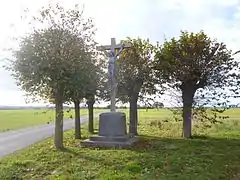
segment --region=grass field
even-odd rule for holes
[[[40,110],[33,109],[31,110],[0,110],[0,132],[3,131],[11,130],[16,129],[23,128],[31,126],[43,124],[53,122],[55,118],[55,114],[54,110],[44,110],[46,109]],[[66,110],[64,113],[65,119],[68,119],[75,116],[73,116],[73,111],[68,112]],[[87,109],[82,109],[80,113],[82,114],[80,115],[87,115],[88,111]],[[94,111],[97,112],[102,111],[98,109]]]
[[[143,180],[191,180],[189,179],[203,180],[207,179],[212,180],[240,180],[240,109],[232,109],[226,112],[231,117],[222,124],[217,124],[207,129],[200,126],[193,128],[194,138],[187,140],[181,138],[181,122],[175,122],[170,120],[171,114],[168,110],[150,110],[147,112],[144,110],[139,111],[139,125],[140,141],[135,147],[120,150],[116,149],[109,149],[87,148],[80,147],[78,140],[74,140],[74,131],[67,131],[64,135],[66,150],[62,152],[55,150],[52,138],[44,141],[13,155],[7,157],[0,161],[0,179],[61,179],[92,180],[96,179],[109,180],[128,180],[132,179]],[[83,127],[84,139],[90,135],[86,132],[87,123]],[[97,122],[95,124],[97,129]]]

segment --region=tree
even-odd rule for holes
[[[139,38],[137,39],[132,39],[128,38],[128,39],[120,43],[131,44],[131,48],[123,51],[120,55],[118,61],[117,59],[118,65],[118,97],[123,103],[128,102],[130,103],[130,112],[129,116],[130,118],[129,133],[136,135],[138,134],[137,130],[138,118],[137,107],[137,103],[140,98],[144,98],[147,95],[156,93],[157,90],[155,86],[153,69],[152,68],[152,62],[153,62],[151,58],[154,47],[148,40],[143,40]]]
[[[87,103],[88,111],[89,118],[88,127],[88,132],[93,133],[94,133],[94,111],[95,95],[92,93],[88,93],[90,94],[86,94]]]
[[[237,78],[236,69],[238,68],[238,64],[231,56],[231,51],[227,50],[225,43],[219,43],[215,40],[211,40],[203,31],[195,34],[182,31],[179,39],[172,38],[170,41],[165,41],[163,45],[158,47],[158,49],[155,55],[154,69],[158,71],[158,75],[167,79],[169,87],[174,88],[181,91],[183,107],[182,118],[183,116],[183,136],[187,138],[191,137],[192,117],[192,110],[194,99],[194,95],[198,89],[199,92],[205,90],[201,97],[204,98],[206,94],[206,91],[212,94],[211,98],[217,100],[221,97],[226,98],[226,89],[232,92],[236,91]]]
[[[95,132],[94,131],[94,105],[96,101],[98,101],[99,98],[105,98],[106,96],[105,92],[106,92],[105,86],[106,78],[106,74],[104,71],[104,70],[106,67],[106,63],[102,57],[101,55],[102,53],[97,51],[94,57],[92,57],[92,63],[90,67],[89,65],[88,72],[88,79],[89,77],[88,83],[85,84],[85,96],[86,102],[88,109],[88,117],[89,115],[88,131],[91,133]]]
[[[68,81],[69,85],[67,87],[67,97],[69,101],[74,103],[75,111],[75,138],[80,140],[81,136],[81,132],[80,111],[80,103],[84,98],[89,97],[89,93],[90,94],[94,96],[96,91],[98,75],[98,70],[95,69],[101,69],[101,68],[98,63],[97,65],[95,60],[97,56],[97,54],[94,50],[95,43],[91,38],[90,40],[88,40],[88,46],[86,42],[82,43],[81,47],[79,47],[79,51],[80,55],[78,60],[74,65],[70,73],[70,81]],[[90,113],[89,116],[93,118],[93,110]],[[77,42],[81,42],[79,38]],[[91,44],[89,43],[91,39],[92,42]],[[82,36],[81,39],[83,39]],[[92,107],[93,109],[93,104]]]
[[[32,25],[33,31],[21,38],[20,46],[18,50],[14,50],[13,55],[14,53],[15,60],[13,60],[11,69],[18,84],[22,89],[33,97],[38,96],[44,99],[51,101],[55,104],[56,111],[55,132],[54,142],[57,149],[63,149],[63,103],[69,100],[69,84],[73,84],[72,77],[76,77],[75,64],[78,68],[81,63],[82,51],[86,47],[85,44],[90,37],[91,40],[91,31],[89,35],[89,25],[91,26],[91,20],[89,19],[85,21],[82,17],[82,11],[80,11],[77,5],[71,9],[65,9],[58,4],[52,5],[50,3],[48,7],[43,7],[40,12],[38,17],[33,17],[33,22],[37,23]],[[80,34],[84,39],[79,37]]]
[[[83,66],[81,67],[79,67],[75,64],[76,71],[72,72],[71,81],[67,82],[69,83],[69,86],[67,88],[67,96],[69,100],[69,101],[74,103],[75,115],[75,139],[80,139],[81,137],[81,131],[80,112],[80,102],[84,99],[86,92],[87,94],[86,84],[87,84],[91,81],[89,76],[88,75],[89,72],[87,68]]]
[[[97,91],[101,82],[101,65],[99,64],[94,64],[96,65],[92,67],[95,67],[91,74],[93,74],[92,75],[89,82],[86,87],[87,91],[86,89],[85,97],[88,109],[88,115],[89,119],[88,128],[88,132],[93,133],[94,131],[94,106],[97,93]]]

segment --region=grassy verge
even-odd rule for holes
[[[53,110],[47,110],[44,109],[40,110],[0,110],[0,132],[3,131],[11,130],[16,129],[43,124],[53,122],[55,118],[55,111]],[[73,110],[69,112],[65,111],[64,114],[65,118],[68,119],[75,116],[73,116],[74,111]],[[86,109],[82,109],[81,111],[81,115],[86,115],[88,114],[88,110]],[[94,111],[97,112],[102,111],[98,109]]]
[[[195,138],[190,140],[185,140],[180,138],[181,132],[181,122],[165,121],[170,116],[166,112],[154,110],[148,110],[150,112],[140,111],[139,116],[139,132],[141,135],[141,141],[134,147],[122,150],[114,149],[83,148],[79,146],[79,141],[74,140],[74,131],[69,131],[65,133],[65,142],[66,150],[62,152],[55,150],[52,138],[44,141],[13,155],[7,157],[0,161],[0,179],[71,179],[101,179],[105,180],[124,179],[155,180],[153,179],[181,180],[194,179],[198,180],[207,179],[213,180],[226,179],[238,180],[240,176],[240,120],[235,117],[226,121],[222,124],[215,125],[207,130],[200,126],[194,129]],[[86,138],[90,135],[86,132],[86,123],[83,128],[84,138]]]

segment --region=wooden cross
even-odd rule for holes
[[[96,48],[99,50],[110,50],[110,51],[109,56],[110,54],[111,53],[113,53],[111,57],[110,55],[109,57],[109,68],[113,67],[112,66],[111,62],[112,64],[113,62],[115,67],[116,65],[116,59],[119,54],[120,54],[123,49],[124,48],[128,48],[132,46],[129,44],[116,44],[116,42],[115,38],[111,38],[111,45],[99,46]],[[115,112],[116,110],[116,103],[117,85],[117,80],[115,75],[111,76],[111,72],[109,78],[109,79],[111,82],[111,104],[110,106],[111,112]],[[116,51],[119,50],[118,52]],[[111,69],[110,71],[112,72]],[[113,70],[114,72],[114,69]]]

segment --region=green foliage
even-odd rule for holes
[[[52,5],[51,4],[47,7],[43,7],[40,12],[39,16],[33,17],[33,31],[21,38],[20,41],[19,49],[13,51],[15,60],[11,61],[12,65],[11,69],[18,84],[24,91],[30,94],[33,98],[37,96],[47,100],[53,99],[54,102],[56,93],[60,93],[64,100],[65,101],[77,96],[85,96],[81,94],[85,91],[84,83],[91,84],[87,82],[96,80],[94,72],[96,68],[94,60],[98,54],[94,51],[96,43],[93,39],[95,33],[94,26],[91,19],[83,20],[82,13],[79,9],[78,5],[71,9],[64,8],[58,4]]]
[[[194,81],[197,90],[199,88],[204,88],[205,86],[222,87],[222,85],[229,84],[228,80],[231,75],[235,75],[233,73],[229,74],[231,70],[237,69],[238,64],[231,56],[231,51],[227,50],[225,44],[216,42],[216,40],[212,40],[203,32],[195,33],[181,32],[180,38],[178,39],[173,38],[169,41],[165,41],[162,47],[159,46],[159,50],[157,52],[155,57],[156,59],[156,69],[158,69],[173,83],[173,87],[177,87],[181,89],[182,82]]]
[[[152,67],[153,60],[152,58],[154,47],[149,41],[148,39],[146,40],[138,38],[139,39],[132,39],[128,38],[127,40],[121,42],[121,43],[130,44],[131,48],[123,51],[120,55],[118,62],[118,73],[119,77],[118,82],[118,93],[120,100],[124,102],[128,102],[130,97],[136,94],[141,98],[143,98],[147,95],[155,94],[157,91],[155,84],[156,83],[154,73]]]
[[[209,38],[203,31],[195,34],[182,31],[179,39],[173,38],[167,42],[167,39],[161,47],[159,44],[155,56],[154,69],[157,69],[157,76],[162,77],[167,80],[169,88],[173,88],[177,91],[181,91],[182,98],[180,100],[183,104],[195,107],[193,114],[194,118],[199,118],[203,120],[208,120],[214,124],[219,118],[226,118],[217,115],[222,112],[217,109],[222,106],[224,112],[229,102],[229,98],[238,94],[239,75],[238,74],[239,63],[232,58],[231,51],[227,49],[225,43],[218,43],[217,40]],[[207,105],[213,106],[211,118],[208,113],[204,112]]]

